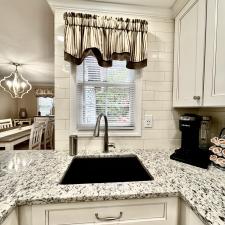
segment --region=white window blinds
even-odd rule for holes
[[[97,116],[101,113],[107,114],[110,129],[134,129],[135,123],[134,125],[135,83],[135,75],[133,71],[126,68],[126,62],[122,61],[113,61],[113,66],[109,68],[103,68],[98,65],[97,61],[94,57],[90,56],[85,59],[81,65],[77,67],[77,92],[78,124],[78,130],[93,128],[96,122]]]

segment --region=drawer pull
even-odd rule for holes
[[[102,221],[109,221],[118,220],[122,218],[123,213],[121,211],[118,217],[101,217],[103,218],[99,217],[98,213],[95,213],[95,216],[97,220]]]
[[[200,96],[194,96],[193,99],[196,100],[200,100]]]

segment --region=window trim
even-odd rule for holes
[[[113,129],[109,130],[109,136],[114,137],[118,137],[118,136],[122,137],[131,136],[141,136],[142,119],[142,70],[136,70],[135,73],[136,73],[135,80],[135,104],[134,108],[135,112],[135,128],[133,129]],[[71,135],[75,134],[81,137],[92,137],[93,135],[93,131],[87,130],[78,130],[77,128],[78,116],[78,110],[76,110],[77,103],[76,100],[77,91],[76,90],[76,65],[71,65],[70,87],[70,133]]]

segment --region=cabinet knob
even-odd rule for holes
[[[200,100],[200,96],[193,96],[193,99],[196,100]]]

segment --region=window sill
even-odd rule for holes
[[[109,131],[108,134],[109,137],[141,137],[141,130],[140,132],[138,131],[131,131],[127,130],[127,131],[122,130],[119,130],[115,131]],[[71,132],[71,135],[78,135],[80,137],[93,137],[93,134],[94,130],[92,131],[75,131]],[[104,136],[104,130],[101,130],[100,132],[100,136]]]

